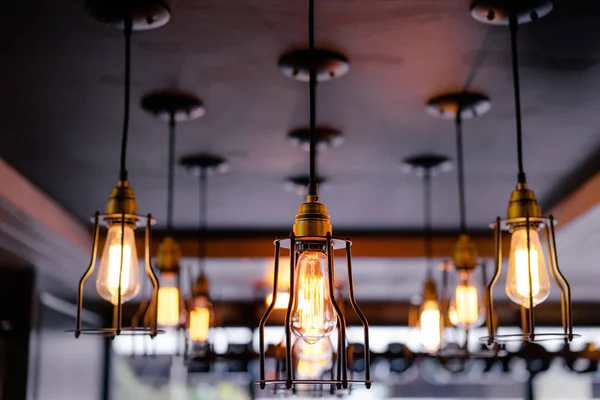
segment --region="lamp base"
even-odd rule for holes
[[[346,74],[350,68],[349,60],[342,54],[334,51],[322,49],[315,49],[314,54],[317,82],[329,81],[340,77]],[[292,79],[303,82],[309,82],[310,75],[311,55],[308,49],[301,49],[291,51],[281,56],[278,62],[278,67],[281,73],[285,76]]]
[[[426,108],[427,113],[436,118],[452,120],[456,119],[457,114],[460,109],[460,115],[462,119],[471,119],[482,115],[488,112],[491,108],[491,101],[488,96],[480,93],[472,92],[462,91],[456,92],[448,93],[431,98],[427,103]]]
[[[190,174],[198,176],[203,172],[207,173],[207,175],[212,175],[218,173],[225,173],[230,170],[225,158],[219,156],[207,154],[198,154],[196,155],[186,156],[180,159],[180,165],[184,167]]]
[[[428,171],[431,175],[452,170],[453,164],[450,158],[442,155],[430,154],[424,154],[410,157],[402,161],[402,168],[403,172],[420,176],[424,176]]]
[[[523,24],[538,20],[549,14],[554,7],[554,0],[473,0],[471,4],[471,13],[472,17],[483,23],[495,25],[509,25],[509,19],[511,14],[516,16],[519,24]]]
[[[148,94],[143,97],[141,103],[141,107],[147,112],[165,121],[169,121],[172,115],[177,122],[190,121],[202,117],[205,113],[205,109],[201,100],[193,94],[183,91],[175,89],[169,89],[153,92]]]
[[[87,6],[88,10],[93,17],[101,22],[119,29],[124,29],[125,22],[128,18],[132,18],[132,29],[135,31],[152,30],[163,26],[169,22],[171,14],[170,8],[164,1],[158,0],[134,0],[130,1],[114,0],[87,0]]]

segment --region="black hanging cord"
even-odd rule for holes
[[[460,106],[455,119],[456,131],[456,142],[458,186],[459,196],[460,218],[460,230],[461,234],[465,234],[467,230],[466,223],[466,207],[465,190],[464,167],[463,142],[462,131],[462,118],[461,114],[462,110]]]
[[[126,166],[126,156],[129,128],[130,101],[131,61],[131,47],[132,25],[132,20],[130,17],[125,20],[124,34],[125,40],[125,62],[124,95],[124,114],[121,149],[120,164],[120,170],[119,179],[122,181],[126,181],[128,177]]]
[[[167,231],[170,236],[173,230],[173,220],[174,198],[174,187],[175,181],[174,177],[175,173],[175,142],[176,124],[174,111],[171,111],[169,117],[168,161],[168,177],[167,200]]]
[[[204,273],[204,260],[206,256],[207,224],[207,170],[203,166],[200,170],[199,181],[199,226],[198,247],[198,255],[200,266],[200,273]]]
[[[317,82],[316,77],[316,63],[314,51],[314,19],[315,9],[314,0],[309,0],[309,54],[310,58],[309,75],[309,84],[310,88],[309,92],[310,112],[310,171],[309,196],[317,196],[318,193],[316,177],[316,86]]]
[[[425,252],[427,260],[427,276],[431,277],[433,273],[433,254],[432,231],[432,221],[431,176],[431,172],[429,168],[425,168],[423,178],[424,182],[424,194],[423,192],[424,208],[425,242]]]
[[[518,53],[517,40],[518,22],[517,17],[514,13],[509,16],[509,22],[511,38],[512,68],[515,105],[517,136],[518,173],[518,183],[526,183],[526,178],[523,165],[522,133],[521,99],[520,98],[520,83],[519,74]]]

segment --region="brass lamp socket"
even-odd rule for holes
[[[318,196],[314,196],[308,195],[305,203],[301,205],[295,219],[295,223],[293,227],[294,235],[298,237],[325,237],[327,234],[332,232],[332,227],[330,221],[330,217],[327,213],[326,206],[320,203]]]
[[[471,239],[469,235],[465,234],[461,234],[455,247],[453,256],[453,260],[455,267],[460,270],[467,269],[472,269],[476,267],[478,254],[477,249],[475,243]]]
[[[425,282],[423,296],[423,303],[427,302],[428,301],[438,301],[438,296],[437,287],[435,281],[430,277],[428,277]]]
[[[181,248],[172,237],[165,237],[158,247],[158,250],[156,262],[156,267],[163,273],[167,272],[171,272],[175,273],[179,271],[179,265],[181,257]]]
[[[129,185],[128,180],[119,180],[117,186],[112,188],[109,198],[104,211],[109,215],[114,214],[125,214],[129,216],[133,216],[137,215],[138,211],[137,203],[133,189]],[[126,220],[126,223],[131,223],[135,226],[135,221]]]
[[[192,288],[192,293],[193,297],[204,297],[209,298],[209,283],[206,276],[203,272],[198,275],[195,281]]]
[[[523,182],[519,182],[515,190],[511,194],[510,200],[507,212],[508,219],[524,218],[528,217],[533,218],[537,218],[541,217],[541,209],[534,193],[532,190],[528,189],[527,184]]]

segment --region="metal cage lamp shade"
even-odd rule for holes
[[[191,174],[198,177],[198,186],[199,190],[198,197],[199,213],[198,236],[198,258],[200,265],[198,274],[191,284],[190,296],[187,302],[187,314],[184,357],[184,363],[189,364],[210,354],[212,350],[210,346],[210,332],[215,320],[213,307],[210,296],[210,288],[209,281],[205,272],[206,246],[207,234],[208,198],[208,177],[214,174],[227,172],[229,167],[225,159],[219,156],[204,154],[199,154],[183,157],[179,163]]]
[[[440,173],[450,171],[452,167],[452,162],[448,157],[432,154],[424,154],[406,158],[402,163],[402,168],[404,172],[417,175],[423,179],[423,210],[424,242],[427,267],[422,296],[422,300],[419,306],[415,321],[411,321],[418,329],[421,343],[426,352],[431,354],[436,353],[441,349],[443,340],[445,323],[445,301],[439,297],[437,286],[433,276],[434,263],[433,254],[432,207],[432,177]],[[444,270],[444,279],[447,274]]]
[[[498,218],[490,225],[494,229],[495,251],[495,273],[486,290],[487,304],[487,320],[488,336],[481,339],[489,344],[515,340],[528,342],[545,340],[558,339],[570,342],[578,335],[573,334],[570,287],[559,267],[556,248],[554,227],[556,222],[553,217],[543,217],[535,195],[528,187],[523,165],[521,109],[517,41],[517,31],[520,24],[536,20],[551,12],[553,1],[523,2],[507,2],[474,0],[471,7],[473,16],[483,22],[508,25],[510,29],[514,97],[515,101],[518,167],[518,178],[516,188],[511,195],[506,219]],[[497,334],[498,326],[494,317],[493,289],[502,272],[503,262],[503,231],[508,231],[511,236],[505,291],[511,300],[522,307],[523,321],[523,333],[514,335]],[[560,290],[562,323],[562,333],[538,333],[535,328],[535,307],[547,299],[551,287],[550,276]],[[479,18],[486,9],[487,18]],[[545,251],[540,238],[540,234],[545,243]]]
[[[156,312],[159,284],[150,261],[151,225],[155,222],[149,213],[146,217],[138,214],[137,204],[133,189],[129,186],[126,167],[126,158],[129,118],[131,70],[131,38],[133,29],[142,29],[133,16],[147,11],[153,13],[153,9],[144,11],[140,4],[128,4],[106,10],[107,15],[99,15],[100,11],[94,7],[95,2],[90,2],[89,6],[94,16],[109,24],[117,20],[124,21],[123,25],[125,40],[124,122],[122,135],[120,169],[118,185],[112,189],[104,215],[97,211],[93,219],[94,223],[93,245],[90,263],[79,283],[76,327],[73,331],[76,338],[83,334],[91,334],[112,337],[122,334],[146,334],[154,336],[161,332],[157,327]],[[138,294],[144,274],[140,275],[134,230],[141,227],[145,229],[143,258],[145,277],[152,283],[152,294],[144,313],[144,320],[149,321],[146,327],[129,326],[123,323],[123,304],[131,300]],[[107,327],[82,328],[83,293],[85,284],[97,269],[96,290],[102,298],[113,305],[113,313],[111,325]],[[98,263],[98,257],[101,224],[107,228],[106,241]],[[147,23],[144,29],[149,29]]]
[[[257,382],[263,390],[269,383],[290,390],[301,384],[333,384],[337,389],[348,388],[350,383],[361,383],[370,388],[369,332],[367,319],[360,309],[355,297],[352,269],[351,248],[352,243],[349,238],[336,238],[332,236],[332,226],[325,205],[319,202],[316,175],[316,94],[317,74],[314,45],[314,0],[309,0],[309,51],[310,127],[310,182],[306,202],[300,206],[289,238],[275,240],[273,291],[273,299],[259,323],[259,353],[260,377]],[[328,379],[306,380],[295,376],[293,368],[292,339],[293,334],[310,344],[323,340],[337,328],[339,337],[337,346],[341,365],[347,365],[345,350],[347,346],[346,331],[346,321],[341,306],[335,297],[335,283],[334,254],[335,250],[345,250],[347,265],[349,300],[363,327],[365,350],[365,379],[356,381],[348,380],[347,368],[342,368],[339,374]],[[265,325],[277,303],[280,248],[289,249],[290,297],[286,311],[285,324],[285,377],[281,379],[266,379],[265,364]]]
[[[190,121],[199,118],[204,115],[205,111],[202,101],[194,95],[177,89],[168,89],[151,92],[143,97],[141,103],[142,109],[153,116],[168,123],[167,206],[167,216],[166,227],[167,235],[160,244],[155,264],[159,272],[160,288],[158,293],[157,314],[158,325],[162,327],[183,329],[185,320],[185,308],[181,286],[180,262],[181,256],[181,249],[173,237],[173,227],[175,180],[175,160],[176,128],[178,122]]]
[[[469,330],[482,324],[485,320],[485,311],[484,288],[487,284],[487,279],[485,275],[485,266],[478,257],[478,252],[475,244],[468,233],[466,220],[467,215],[464,167],[463,134],[462,130],[463,120],[479,117],[491,109],[491,102],[488,97],[480,93],[468,91],[458,91],[435,96],[428,101],[426,109],[427,113],[436,118],[454,121],[455,128],[457,163],[457,178],[459,202],[460,234],[452,257],[451,270],[453,269],[451,289],[448,294],[449,300],[447,311],[447,319],[452,325],[465,331],[465,345],[468,340]]]

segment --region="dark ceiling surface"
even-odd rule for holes
[[[321,195],[331,214],[334,227],[361,229],[416,229],[423,223],[420,179],[400,172],[399,160],[417,153],[432,152],[454,155],[453,123],[434,119],[423,112],[426,100],[433,95],[466,87],[486,93],[493,99],[492,111],[477,120],[465,122],[465,137],[468,221],[473,228],[485,228],[490,220],[505,213],[508,197],[517,179],[508,28],[484,26],[470,17],[467,0],[321,0],[317,2],[317,43],[345,52],[351,61],[351,70],[345,77],[318,86],[318,122],[341,129],[347,137],[346,145],[320,155],[320,170],[332,183]],[[307,44],[307,1],[278,0],[173,0],[171,23],[155,31],[136,33],[133,39],[133,106],[129,155],[130,181],[138,196],[141,213],[152,212],[161,223],[165,220],[167,145],[166,126],[140,110],[139,99],[149,91],[174,86],[197,93],[207,105],[207,114],[201,119],[180,125],[177,141],[177,156],[209,151],[227,157],[233,170],[210,180],[209,227],[216,229],[253,229],[288,228],[302,199],[283,190],[284,177],[307,171],[307,155],[284,140],[288,131],[308,123],[308,87],[281,76],[276,67],[278,57],[289,49]],[[121,32],[97,23],[86,12],[83,0],[36,1],[10,2],[4,6],[1,73],[3,94],[0,98],[0,155],[82,220],[104,206],[110,189],[116,183],[122,110],[123,44]],[[600,5],[597,0],[560,1],[548,18],[522,27],[520,37],[525,138],[525,166],[531,186],[546,204],[600,148],[600,93]],[[455,171],[434,179],[434,221],[437,228],[452,229],[458,225]],[[182,228],[195,226],[198,214],[196,179],[179,170],[177,174],[175,224]]]

